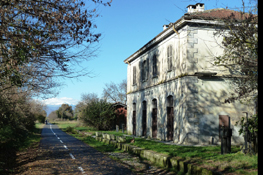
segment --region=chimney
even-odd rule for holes
[[[196,3],[196,5],[189,5],[187,6],[188,10],[188,13],[203,12],[204,10],[204,3]]]
[[[163,25],[163,30],[164,30],[170,26],[168,25]]]

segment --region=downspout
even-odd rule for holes
[[[173,24],[173,28],[174,32],[178,35],[179,42],[178,47],[179,56],[178,54],[179,57],[179,61],[180,59],[180,35],[175,29],[174,25]]]

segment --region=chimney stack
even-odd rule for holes
[[[163,30],[164,30],[170,26],[168,25],[163,25]]]
[[[188,10],[188,13],[203,12],[204,10],[204,3],[196,3],[196,5],[189,5],[187,6]]]

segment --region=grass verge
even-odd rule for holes
[[[240,148],[236,146],[232,146],[231,149],[232,153],[223,155],[221,155],[221,146],[204,146],[200,147],[192,146],[188,146],[168,145],[163,143],[157,142],[151,140],[147,140],[139,138],[135,138],[135,143],[127,143],[129,144],[137,146],[148,150],[152,150],[161,153],[166,154],[172,157],[176,157],[179,159],[188,161],[189,163],[199,165],[205,168],[225,173],[252,174],[257,174],[258,164],[258,156],[253,156],[245,155],[240,152]],[[133,138],[130,136],[127,140],[131,139]]]

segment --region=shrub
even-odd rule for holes
[[[77,132],[74,128],[74,127],[69,126],[64,130],[67,132],[69,132],[73,134],[77,134]]]

